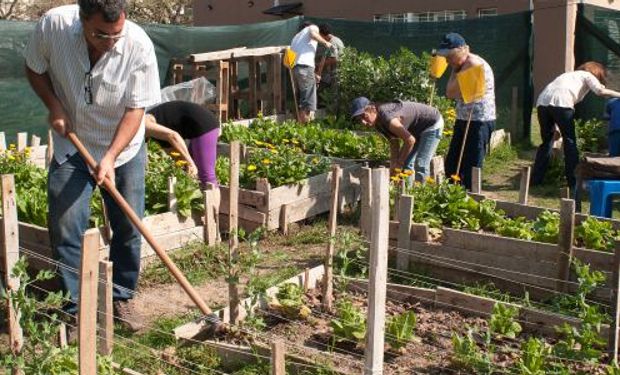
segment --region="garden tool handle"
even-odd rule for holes
[[[107,175],[104,179],[103,186],[108,192],[133,224],[143,236],[186,293],[201,311],[207,315],[212,313],[212,311],[198,294],[181,271],[170,258],[163,248],[158,245],[153,236],[143,223],[139,217],[116,188],[113,182],[112,182]],[[93,171],[96,170],[97,163],[82,143],[74,132],[69,132],[66,137],[71,141],[87,164]]]

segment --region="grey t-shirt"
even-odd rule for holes
[[[440,119],[441,115],[437,109],[428,105],[409,101],[396,101],[396,102],[381,104],[378,108],[376,127],[382,134],[389,138],[395,137],[389,130],[389,124],[392,119],[399,117],[402,124],[410,133],[416,137],[420,135],[423,131],[432,126]]]
[[[341,55],[345,47],[341,39],[337,37],[332,35],[330,42],[332,44],[332,48],[328,49],[321,45],[318,48],[317,52],[317,56],[319,60],[324,57],[328,58],[332,57],[339,61],[340,61]],[[331,68],[325,66],[321,76],[321,82],[329,84],[335,79],[337,79],[337,64]]]

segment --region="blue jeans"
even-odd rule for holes
[[[81,244],[84,232],[89,228],[90,200],[96,185],[84,160],[76,153],[60,166],[55,160],[51,163],[48,178],[49,231],[52,248],[59,261],[63,264],[79,270],[81,258]],[[139,276],[140,262],[141,235],[106,191],[102,189],[102,195],[109,214],[111,228],[113,232],[110,247],[110,259],[113,263],[114,300],[124,300],[132,298]],[[137,155],[127,163],[115,169],[116,188],[140,217],[144,216],[145,173],[146,148],[144,144]],[[66,306],[66,311],[73,313],[77,310],[75,303],[79,295],[79,275],[74,271],[61,267],[60,271],[65,290],[69,292],[73,303]]]
[[[467,136],[461,164],[459,174],[463,184],[467,189],[471,189],[471,185],[472,167],[482,168],[490,140],[491,135],[495,127],[495,121],[471,121]],[[463,141],[465,130],[467,124],[467,120],[456,120],[454,128],[454,132],[445,161],[445,169],[447,178],[457,173],[457,167]]]
[[[620,129],[617,129],[610,131],[608,135],[609,151],[609,156],[615,157],[620,156]]]
[[[535,185],[542,184],[552,153],[554,126],[557,124],[563,139],[563,145],[565,169],[565,174],[569,187],[574,191],[576,184],[576,180],[574,172],[579,160],[579,154],[576,143],[576,135],[574,123],[574,110],[570,108],[566,108],[549,106],[540,106],[536,108],[540,127],[542,142],[537,151],[535,161],[532,171],[531,185]]]
[[[416,142],[413,149],[407,158],[404,164],[405,169],[413,170],[415,173],[415,181],[424,182],[430,173],[430,163],[435,154],[438,145],[441,139],[443,130],[444,123],[443,118],[440,118],[434,125],[426,129],[416,137]]]

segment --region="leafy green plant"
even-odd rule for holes
[[[577,146],[580,152],[591,152],[596,153],[601,152],[605,144],[605,140],[607,139],[607,133],[606,135],[607,128],[606,124],[602,121],[595,119],[586,120],[578,119],[575,122],[575,127],[577,138]]]
[[[551,354],[551,347],[542,340],[533,337],[529,337],[527,341],[523,342],[521,346],[521,355],[517,363],[518,373],[521,375],[543,375],[547,374],[546,370],[548,358]]]
[[[519,314],[519,309],[515,306],[511,306],[507,304],[499,303],[495,303],[489,323],[489,328],[492,334],[493,334],[510,338],[516,338],[522,329],[521,325],[515,321]]]
[[[453,333],[452,338],[453,349],[454,353],[451,359],[452,363],[456,366],[463,369],[475,372],[477,374],[491,374],[493,366],[493,355],[492,350],[483,350],[479,348],[474,337],[474,330],[469,328],[466,334],[462,336],[457,333]]]
[[[579,225],[578,225],[575,231],[577,245],[578,244],[590,249],[605,251],[613,251],[614,247],[614,241],[618,236],[618,232],[614,230],[612,224],[607,221],[602,221],[590,216],[589,216]]]
[[[386,340],[391,347],[396,350],[400,350],[402,348],[409,342],[413,340],[414,336],[414,332],[417,322],[416,314],[412,311],[409,311],[393,317],[389,319],[386,330]]]
[[[496,229],[497,233],[503,236],[527,240],[531,240],[534,236],[532,228],[532,223],[523,217],[519,217],[515,218],[506,218],[502,219]]]
[[[364,277],[367,273],[367,268],[366,263],[368,248],[365,244],[365,239],[360,236],[360,235],[349,230],[346,230],[339,233],[336,237],[329,240],[336,241],[334,261],[334,268],[341,276],[358,277]]]
[[[549,211],[545,210],[539,215],[532,225],[533,235],[533,240],[541,242],[550,243],[557,243],[558,241],[560,218],[559,213]]]
[[[329,322],[333,330],[333,343],[347,340],[351,340],[360,343],[365,339],[366,331],[366,320],[365,315],[360,308],[356,307],[351,300],[345,298],[338,300],[336,304],[337,316]]]
[[[11,276],[20,280],[19,288],[8,290],[2,289],[1,296],[3,301],[9,301],[14,309],[20,312],[19,323],[23,330],[24,342],[21,352],[16,354],[8,353],[0,358],[0,368],[4,369],[9,373],[15,368],[26,374],[39,375],[78,375],[77,349],[75,347],[61,348],[55,346],[55,338],[57,337],[60,321],[55,313],[47,313],[41,314],[42,311],[51,311],[60,308],[66,296],[61,292],[50,292],[40,301],[28,293],[31,285],[52,279],[55,274],[51,271],[40,271],[34,278],[30,277],[27,271],[28,264],[25,258],[20,258],[11,271]],[[99,357],[98,362],[98,374],[115,374],[109,358]]]

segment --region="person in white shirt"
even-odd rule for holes
[[[78,275],[70,269],[79,269],[82,236],[89,225],[90,208],[89,203],[94,189],[107,177],[113,181],[119,191],[139,216],[143,216],[145,187],[144,180],[146,154],[144,142],[144,108],[160,102],[160,83],[154,47],[147,35],[139,26],[125,19],[125,0],[78,0],[78,5],[69,5],[51,9],[38,22],[24,53],[27,76],[32,87],[49,111],[48,121],[53,130],[54,154],[48,177],[49,228],[51,244],[61,263],[67,267],[60,267],[63,283],[73,302],[64,308],[70,313],[76,312],[75,302],[78,295]],[[120,322],[133,331],[140,328],[138,319],[133,316],[129,302],[137,285],[140,266],[141,236],[107,192],[102,191],[113,234],[110,246],[110,259],[113,263],[114,300],[115,314]],[[69,131],[74,131],[99,164],[92,172],[66,137]]]
[[[546,86],[539,96],[536,104],[542,142],[537,151],[532,174],[531,185],[542,185],[552,152],[553,138],[556,124],[562,136],[565,168],[565,175],[570,189],[574,191],[576,183],[575,170],[578,163],[579,157],[576,141],[576,133],[574,125],[575,105],[583,99],[590,90],[599,96],[612,97],[620,97],[620,92],[605,88],[607,71],[605,67],[598,62],[590,61],[579,66],[575,71],[562,74]]]
[[[303,23],[299,32],[293,37],[290,47],[295,52],[296,58],[293,73],[297,87],[299,99],[299,116],[298,120],[302,123],[306,123],[312,119],[317,105],[317,101],[315,71],[315,58],[318,41],[326,47],[331,50],[332,44],[323,38],[319,33],[319,29],[316,25],[306,22]]]

